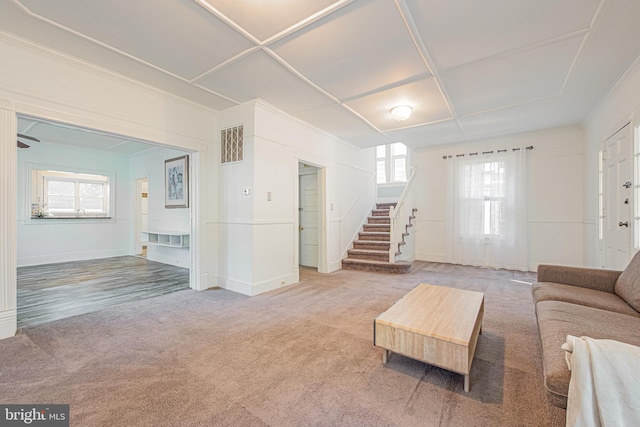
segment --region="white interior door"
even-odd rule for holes
[[[627,125],[605,141],[604,154],[604,205],[605,209],[604,216],[605,223],[604,236],[605,249],[604,254],[604,267],[608,269],[623,270],[627,266],[632,254],[632,225],[631,214],[633,186],[632,181],[632,149],[630,133],[631,125]]]
[[[318,233],[319,215],[318,192],[318,173],[299,175],[299,198],[300,202],[299,213],[299,219],[300,265],[318,268]]]

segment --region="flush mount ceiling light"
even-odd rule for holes
[[[411,115],[413,110],[412,107],[405,105],[401,105],[403,106],[397,106],[391,109],[390,112],[392,116],[396,121],[400,121],[401,122],[407,120]]]

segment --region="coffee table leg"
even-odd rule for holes
[[[383,364],[386,364],[388,361],[390,355],[390,351],[386,349],[383,349]]]
[[[468,393],[469,391],[469,375],[464,375],[464,391]]]

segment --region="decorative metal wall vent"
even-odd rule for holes
[[[221,163],[229,163],[241,161],[243,160],[243,125],[242,125],[221,130]]]

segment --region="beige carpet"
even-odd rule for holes
[[[565,411],[548,404],[542,382],[540,350],[529,284],[536,275],[430,263],[414,263],[414,271],[406,276],[344,271],[323,275],[304,269],[299,284],[251,298],[220,289],[198,292],[187,290],[21,330],[17,336],[0,342],[0,403],[70,403],[72,426],[267,426],[537,426],[564,425]],[[452,286],[485,292],[485,318],[472,369],[470,394],[464,393],[462,376],[393,354],[387,366],[381,364],[381,350],[372,346],[372,320],[420,282]]]

